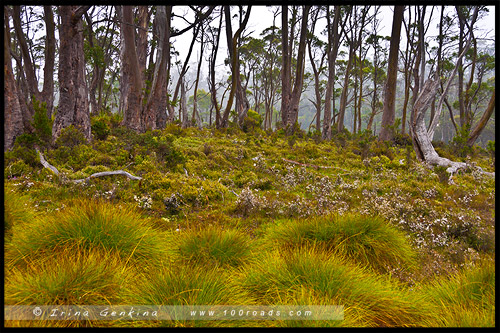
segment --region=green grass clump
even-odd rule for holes
[[[332,250],[336,255],[345,256],[358,264],[369,266],[379,271],[386,271],[388,267],[404,265],[410,267],[415,263],[415,253],[403,233],[379,217],[365,216],[349,214],[343,215],[319,217],[305,220],[294,220],[285,222],[269,228],[266,238],[268,244],[276,244],[281,248],[293,248],[315,244],[327,250]]]
[[[286,253],[275,252],[267,254],[265,258],[254,263],[241,272],[242,285],[262,304],[297,304],[297,300],[303,299],[304,293],[315,296],[312,300],[322,299],[321,304],[338,305],[344,305],[344,321],[339,323],[333,322],[329,325],[354,326],[413,326],[424,325],[432,320],[431,312],[427,310],[428,306],[419,297],[404,289],[393,280],[378,276],[370,271],[349,263],[341,257],[336,256],[321,249],[312,247],[299,249]]]
[[[453,327],[491,327],[495,326],[495,271],[494,262],[490,261],[484,261],[473,268],[466,269],[455,275],[443,277],[439,278],[423,287],[423,292],[436,305],[439,318],[436,326]]]
[[[69,246],[42,259],[26,259],[26,267],[15,266],[11,268],[6,276],[6,284],[5,303],[12,305],[62,305],[87,304],[91,305],[106,304],[119,304],[122,300],[120,293],[127,275],[123,261],[117,254],[109,251],[84,249],[78,246]]]
[[[148,220],[143,218],[131,208],[117,206],[107,202],[100,202],[92,200],[77,200],[66,202],[68,207],[53,215],[38,218],[28,225],[23,225],[23,228],[15,229],[17,236],[13,238],[5,257],[16,262],[28,256],[49,254],[57,249],[68,245],[77,244],[84,248],[92,249],[97,248],[116,251],[126,258],[133,258],[149,260],[159,260],[164,253],[163,238],[158,232],[154,230]]]
[[[6,240],[12,238],[12,230],[15,225],[24,225],[30,223],[35,220],[36,216],[32,209],[31,204],[32,206],[29,196],[19,194],[15,192],[9,188],[4,188],[4,221],[5,223],[4,228]]]
[[[192,305],[235,305],[250,304],[251,296],[233,281],[229,273],[216,267],[185,265],[177,263],[171,263],[161,267],[157,266],[151,267],[143,272],[137,283],[131,287],[130,304],[147,305],[177,305],[181,306]],[[189,326],[234,326],[234,322],[218,321],[171,320],[158,323],[159,326],[174,326],[178,327]]]
[[[187,232],[181,236],[178,247],[178,251],[181,257],[191,262],[199,263],[214,264],[222,266],[236,266],[248,259],[251,254],[251,241],[249,237],[238,230],[234,229],[223,230],[215,227],[208,227],[201,229]]]

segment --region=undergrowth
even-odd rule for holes
[[[61,172],[58,177],[42,167],[32,147],[37,138],[24,136],[4,157],[5,279],[5,304],[86,304],[313,305],[344,305],[344,319],[336,321],[282,320],[243,321],[8,321],[5,326],[264,326],[268,327],[311,326],[427,327],[494,326],[495,180],[476,171],[475,164],[487,171],[494,171],[494,142],[489,151],[474,150],[474,154],[455,156],[456,149],[442,144],[437,148],[449,158],[466,161],[470,167],[448,179],[440,171],[418,162],[407,138],[401,137],[391,144],[379,144],[370,133],[337,133],[331,141],[322,141],[316,136],[298,132],[289,138],[281,131],[267,133],[258,129],[258,118],[247,121],[244,132],[234,128],[223,130],[183,128],[173,124],[165,129],[138,134],[121,127],[116,117],[102,115],[92,120],[93,142],[88,144],[71,128],[66,129],[56,143],[44,151],[45,158]],[[124,170],[143,179],[133,180],[120,176],[93,178],[77,184],[71,181],[109,170]]]

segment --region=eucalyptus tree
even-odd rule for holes
[[[339,27],[342,9],[339,5],[334,7],[333,22],[331,19],[330,9],[328,5],[326,8],[327,30],[328,41],[327,44],[327,50],[328,76],[325,97],[324,116],[322,134],[322,138],[327,140],[331,139],[332,113],[332,104],[334,104],[334,91],[336,72],[336,61],[341,40],[341,36],[339,33]]]
[[[28,11],[28,6],[13,6],[12,11],[12,18],[16,37],[16,41],[19,46],[23,65],[19,68],[24,71],[24,76],[26,84],[28,99],[20,102],[26,105],[31,117],[33,114],[33,104],[34,100],[45,103],[48,117],[51,116],[54,100],[54,83],[55,51],[56,47],[54,13],[51,6],[43,6],[43,15],[38,7],[30,6]],[[39,76],[36,71],[42,61],[44,63],[42,91],[39,88]],[[41,38],[44,43],[44,48],[35,40],[35,36],[38,32],[44,26],[46,34]],[[22,16],[25,16],[27,22],[22,23]],[[43,49],[45,53],[37,52],[36,49]],[[40,23],[35,24],[38,20],[43,20],[44,24]]]
[[[90,113],[88,94],[88,89],[85,74],[85,67],[83,25],[83,16],[91,6],[59,6],[58,10],[61,22],[59,29],[59,36],[60,40],[59,51],[59,68],[58,72],[59,90],[59,103],[57,112],[54,119],[52,132],[53,140],[58,138],[63,128],[73,125],[80,130],[88,141],[91,141]]]
[[[150,11],[145,9],[139,10],[138,17],[139,26],[137,26],[133,16],[133,8],[129,6],[117,6],[117,10],[120,15],[120,25],[122,41],[121,46],[122,73],[121,78],[122,109],[124,113],[123,124],[139,132],[143,132],[149,129],[163,129],[167,121],[173,121],[175,114],[169,99],[168,87],[171,67],[171,39],[181,35],[193,29],[198,30],[201,22],[207,18],[216,6],[209,6],[205,11],[205,7],[189,6],[195,15],[195,19],[182,29],[171,28],[171,20],[174,15],[172,6],[154,6],[153,39],[154,43],[151,47],[149,65],[145,74],[144,46],[149,44],[144,42],[144,34],[136,33],[136,28],[140,31],[145,30],[144,17],[150,16]],[[136,43],[136,35],[139,36],[140,43]],[[155,49],[155,59],[153,60],[153,45]]]
[[[282,102],[281,108],[282,118],[282,126],[287,129],[287,134],[292,134],[294,126],[297,122],[299,105],[303,87],[304,79],[304,72],[305,52],[307,32],[308,17],[311,6],[303,6],[302,10],[300,34],[297,55],[297,64],[295,72],[295,77],[292,87],[291,68],[292,62],[293,36],[295,25],[294,19],[292,19],[292,25],[290,35],[288,33],[288,6],[284,5],[282,8]]]
[[[279,53],[280,45],[280,29],[274,25],[273,21],[273,25],[263,30],[261,35],[264,42],[263,53],[260,72],[258,76],[260,80],[263,91],[264,105],[265,109],[264,126],[265,130],[272,128],[272,119],[274,111],[274,106],[279,98],[280,78],[280,57]]]
[[[395,104],[396,90],[397,72],[401,25],[403,20],[404,6],[395,6],[394,11],[390,45],[388,62],[387,79],[384,94],[384,105],[382,117],[381,131],[379,135],[379,139],[384,141],[391,140],[394,134],[391,128],[394,124],[395,118]]]
[[[364,6],[360,9],[358,5],[346,8],[347,12],[344,20],[348,22],[348,24],[342,25],[342,29],[345,36],[345,43],[349,49],[348,54],[349,54],[344,76],[343,81],[342,93],[341,93],[338,118],[336,123],[338,132],[344,130],[344,121],[346,109],[349,102],[348,98],[349,82],[351,75],[351,71],[355,62],[356,52],[362,43],[363,32],[369,21],[369,14],[370,6]]]
[[[241,125],[249,109],[249,103],[241,84],[239,58],[238,52],[239,48],[240,37],[248,22],[251,11],[251,6],[248,6],[247,10],[243,19],[243,10],[241,6],[239,16],[240,18],[239,27],[233,36],[231,21],[230,6],[224,6],[224,10],[226,27],[226,36],[230,61],[231,75],[231,86],[227,104],[224,110],[220,124],[220,127],[228,127],[229,116],[235,96],[236,96],[236,103],[235,107],[237,116],[237,122]]]
[[[380,92],[382,89],[387,77],[384,68],[387,64],[387,56],[386,43],[390,38],[379,35],[379,31],[380,21],[377,17],[379,7],[377,7],[374,14],[374,18],[371,25],[372,29],[366,40],[366,44],[370,45],[373,50],[373,59],[370,73],[373,86],[371,92],[371,99],[370,106],[371,110],[367,126],[367,130],[371,130],[376,115],[382,112],[383,104],[380,97]]]
[[[19,96],[12,67],[11,48],[11,44],[8,8],[4,7],[4,109],[4,151],[12,148],[16,138],[24,132],[23,115],[20,103]]]
[[[85,59],[87,64],[87,72],[91,113],[94,114],[106,108],[106,86],[112,85],[117,76],[111,74],[110,80],[106,85],[106,77],[109,76],[113,69],[112,63],[119,54],[118,43],[117,20],[114,19],[115,11],[113,6],[103,6],[101,7],[94,7],[84,14],[85,19],[84,26],[86,30],[84,44]],[[143,23],[147,16],[139,22]],[[117,73],[115,69],[113,73]]]
[[[327,48],[326,50],[327,43],[323,41],[314,35],[316,24],[322,7],[317,7],[312,10],[310,30],[307,41],[307,45],[309,60],[313,71],[314,85],[314,100],[310,100],[313,104],[316,110],[315,114],[316,124],[315,129],[320,132],[321,126],[321,116],[323,103],[323,99],[322,97],[325,89],[324,84],[321,80],[321,75],[325,72],[326,68],[324,64],[327,54]]]

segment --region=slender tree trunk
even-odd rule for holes
[[[11,48],[10,41],[10,31],[8,14],[5,9],[4,16],[5,14],[4,23],[4,109],[4,152],[12,148],[16,138],[23,133],[23,117],[15,81],[14,74],[12,68],[11,57],[10,52]]]
[[[288,31],[288,6],[284,5],[282,8],[282,33],[281,37],[282,45],[282,60],[281,79],[282,83],[281,96],[281,109],[282,127],[285,127],[287,122],[290,99],[291,87],[291,54],[289,53],[288,38],[289,40]]]
[[[244,19],[239,28],[231,39],[228,35],[228,47],[230,46],[230,53],[232,76],[231,88],[230,93],[226,107],[222,117],[221,123],[221,127],[228,127],[229,112],[230,113],[234,97],[240,88],[240,96],[241,94],[241,82],[239,78],[239,71],[237,51],[237,44],[241,34],[247,25],[251,10],[251,6],[249,6],[246,14]],[[229,6],[225,6],[226,22],[226,29],[229,29],[227,22],[230,15]],[[245,110],[239,110],[245,114],[238,114],[238,120],[240,124],[245,115],[248,108]],[[248,101],[246,101],[246,106],[250,107],[249,106]],[[229,30],[230,34],[231,30]],[[238,97],[241,99],[242,97]]]
[[[480,7],[476,6],[473,13],[470,25],[470,33],[467,41],[461,52],[458,57],[457,63],[453,70],[449,80],[448,81],[438,102],[437,109],[433,118],[431,118],[431,123],[428,130],[428,135],[432,141],[434,135],[435,129],[438,123],[439,118],[441,113],[442,107],[443,102],[450,87],[452,82],[451,78],[454,78],[456,74],[459,70],[462,65],[462,60],[470,47],[472,42],[473,36],[472,29],[478,15],[479,8]]]
[[[202,124],[200,120],[200,117],[198,113],[197,106],[197,101],[199,81],[203,56],[204,46],[204,30],[202,26],[201,36],[200,47],[200,53],[198,61],[197,71],[195,84],[194,88],[193,103],[193,110],[191,122],[194,126],[195,123],[197,127],[201,128]]]
[[[488,105],[480,120],[471,132],[467,141],[467,145],[471,148],[485,127],[492,114],[495,109],[495,90],[493,90],[493,93],[491,97]]]
[[[384,109],[382,117],[382,128],[379,137],[380,140],[384,141],[391,140],[394,134],[390,127],[390,126],[394,125],[395,115],[395,103],[396,91],[397,71],[398,59],[400,36],[400,32],[403,18],[404,6],[395,6],[394,10],[393,25],[391,36],[388,65],[388,71],[387,80],[385,88]]]
[[[333,26],[331,24],[329,7],[327,7],[327,20],[328,42],[328,76],[325,96],[324,117],[322,133],[322,138],[325,140],[331,140],[332,108],[332,100],[334,100],[334,96],[335,68],[335,64],[337,56],[340,37],[338,30],[340,18],[340,7],[335,5],[334,12]]]
[[[34,98],[39,101],[41,100],[34,68],[28,47],[28,45],[21,26],[21,11],[20,6],[13,6],[13,19],[14,27],[21,51],[22,58],[24,62],[24,66],[25,76],[27,81],[29,98],[32,99]]]
[[[169,74],[167,69],[170,62],[170,29],[172,6],[157,6],[157,21],[159,38],[158,43],[158,49],[154,75],[150,94],[145,109],[143,113],[145,129],[157,129],[164,128],[167,120],[167,90]],[[172,120],[172,114],[170,114],[170,120]]]
[[[292,129],[294,124],[298,121],[298,117],[300,98],[302,92],[304,73],[305,53],[306,39],[308,30],[307,25],[308,16],[311,6],[304,6],[302,17],[301,30],[300,34],[298,51],[297,60],[297,67],[295,80],[293,89],[287,114],[287,125],[289,129]]]
[[[139,68],[141,75],[142,81],[145,81],[146,77],[145,76],[147,56],[148,44],[147,35],[148,37],[148,29],[149,19],[148,6],[138,6],[137,23],[138,27],[136,35],[136,40],[137,56],[138,60]]]
[[[181,86],[180,108],[182,116],[182,120],[181,125],[182,123],[182,128],[187,128],[189,125],[189,120],[187,110],[186,86],[185,78],[183,77],[182,76],[181,81],[182,79]]]
[[[349,82],[349,78],[354,56],[354,47],[351,43],[349,54],[349,58],[344,77],[344,84],[340,98],[339,113],[337,121],[337,129],[340,133],[344,128],[344,123],[345,111],[347,106],[347,102]]]
[[[212,106],[211,111],[214,107],[215,111],[215,120],[216,128],[221,128],[221,115],[220,113],[221,109],[217,101],[216,79],[215,72],[216,60],[219,46],[220,36],[223,18],[222,12],[221,11],[219,24],[216,37],[214,35],[214,40],[209,64],[210,74],[210,89],[212,102]],[[210,120],[211,122],[212,115],[210,115]]]
[[[53,12],[51,6],[44,6],[44,18],[46,29],[45,60],[43,88],[41,94],[42,101],[46,102],[47,112],[49,119],[52,115],[54,100],[54,80],[55,58],[56,41],[55,36],[55,28]]]
[[[464,80],[464,74],[463,61],[460,57],[458,64],[458,89],[457,89],[459,105],[460,122],[460,127],[462,128],[465,126],[466,122],[465,109],[463,84]],[[465,25],[465,19],[461,11],[460,6],[456,6],[457,13],[459,18],[459,41],[458,39],[459,47],[458,54],[462,53],[464,48],[464,44],[465,32],[464,33]]]

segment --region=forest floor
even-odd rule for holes
[[[273,320],[73,321],[5,321],[6,326],[339,326],[441,326],[495,326],[495,179],[475,171],[474,165],[494,172],[494,156],[476,147],[468,158],[454,156],[451,146],[441,145],[436,149],[443,156],[468,162],[471,167],[453,176],[450,183],[444,170],[429,168],[416,160],[410,143],[387,145],[366,133],[359,135],[336,135],[332,141],[316,142],[313,135],[299,134],[288,138],[279,132],[267,133],[255,128],[248,133],[238,130],[182,129],[176,125],[140,135],[119,126],[111,119],[106,119],[106,131],[93,133],[100,138],[86,145],[72,129],[66,130],[53,148],[44,151],[45,159],[60,171],[60,177],[43,167],[32,147],[18,145],[4,156],[5,228],[5,305],[119,304],[152,305],[343,305],[345,319],[336,321],[288,320],[277,318]],[[120,175],[94,178],[78,183],[71,182],[97,172],[123,170],[143,179],[132,180]]]

